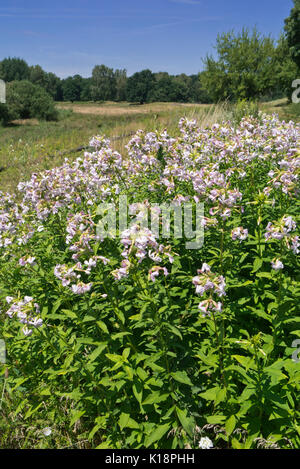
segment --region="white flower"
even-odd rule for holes
[[[201,273],[208,272],[212,271],[211,270],[209,265],[205,263],[204,262],[201,269]]]
[[[42,326],[43,324],[43,320],[40,318],[36,318],[38,317],[34,318],[30,320],[29,319],[29,324],[33,325],[36,328],[38,328]]]
[[[42,431],[42,433],[46,436],[50,436],[52,432],[51,428],[49,427],[45,427]]]
[[[33,332],[32,329],[28,329],[26,325],[22,330],[23,334],[26,336],[31,336]]]
[[[275,261],[271,262],[272,268],[277,271],[283,269],[284,267],[283,263],[278,259],[275,259]]]
[[[199,442],[199,448],[202,449],[209,449],[213,448],[213,442],[207,437],[202,437]]]

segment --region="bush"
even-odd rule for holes
[[[7,84],[6,104],[8,112],[9,120],[20,119],[36,118],[49,121],[50,120],[57,120],[58,114],[53,100],[50,96],[43,88],[38,85],[35,85],[28,81],[25,80],[21,81],[15,81]]]
[[[239,124],[244,117],[251,117],[258,118],[259,114],[259,106],[257,101],[242,99],[237,102],[233,107],[233,121],[237,124]]]
[[[7,105],[5,104],[0,103],[0,124],[3,125],[7,124],[9,120],[9,114]]]

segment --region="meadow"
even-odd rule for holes
[[[60,112],[58,122],[48,122],[31,119],[15,121],[8,127],[0,127],[0,186],[2,191],[14,191],[19,181],[28,179],[32,172],[51,168],[63,163],[65,157],[73,159],[79,155],[71,151],[81,146],[87,146],[89,141],[94,135],[103,134],[112,139],[112,143],[118,151],[122,151],[130,135],[140,129],[147,131],[168,129],[178,135],[178,122],[181,117],[196,118],[199,124],[205,127],[224,120],[232,119],[236,113],[235,107],[229,104],[209,105],[201,104],[157,103],[141,105],[108,102],[104,103],[88,103],[56,103]],[[261,110],[270,114],[274,113],[278,114],[282,120],[292,120],[297,122],[300,114],[298,105],[288,105],[284,99],[260,105]]]
[[[5,343],[7,360],[0,368],[0,448],[16,448],[207,449],[300,449],[300,364],[295,351],[300,338],[299,321],[299,170],[300,166],[298,108],[281,101],[250,107],[223,105],[187,105],[159,103],[137,106],[111,103],[99,104],[65,103],[60,105],[60,120],[51,123],[17,122],[0,130],[0,258],[0,337]],[[205,243],[195,249],[190,246],[191,239],[183,228],[181,236],[165,236],[162,222],[163,204],[172,206],[169,230],[174,233],[176,211],[188,206],[193,226],[197,223],[196,210],[200,203],[205,207],[201,223]],[[117,224],[116,233],[105,236],[102,229],[112,213],[121,214],[120,199],[125,196],[128,202],[127,227]],[[149,210],[158,233],[146,222]],[[81,146],[87,146],[82,152],[71,151]]]

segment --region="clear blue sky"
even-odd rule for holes
[[[7,56],[24,58],[30,65],[40,64],[46,71],[52,71],[62,78],[78,73],[85,77],[90,76],[94,65],[102,63],[113,68],[127,68],[128,75],[149,67],[153,72],[166,71],[172,74],[186,73],[191,74],[197,73],[203,69],[202,59],[208,53],[213,53],[217,34],[233,29],[239,31],[244,26],[251,28],[255,25],[259,31],[276,39],[283,30],[284,20],[289,14],[293,4],[292,0],[50,0],[0,0],[0,60]]]

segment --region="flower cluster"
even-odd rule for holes
[[[211,312],[217,312],[217,313],[221,312],[223,308],[223,304],[220,302],[216,302],[210,298],[210,299],[202,301],[199,303],[198,307],[201,312],[203,317],[209,316],[210,317],[211,316]]]
[[[284,216],[277,222],[273,223],[269,222],[266,228],[265,239],[268,240],[272,239],[277,240],[285,240],[287,247],[293,251],[296,255],[299,251],[299,237],[291,235],[291,232],[295,231],[297,226],[295,222],[291,216]]]
[[[153,261],[158,263],[162,262],[163,258],[167,258],[172,264],[173,258],[168,247],[158,243],[153,233],[149,229],[138,224],[134,224],[128,229],[121,233],[121,242],[125,248],[122,254],[123,257],[127,259],[133,256],[140,263],[147,257]]]
[[[202,296],[207,292],[215,293],[219,298],[226,295],[225,289],[226,285],[225,279],[222,275],[219,276],[211,272],[211,268],[208,264],[204,263],[201,268],[196,272],[200,275],[194,277],[192,281],[196,288],[196,293]]]
[[[164,275],[167,276],[169,275],[168,271],[165,267],[155,266],[151,268],[148,275],[149,275],[149,280],[150,278],[152,282],[155,282],[156,278],[157,277],[158,277],[160,272],[163,272]]]
[[[248,236],[248,230],[243,228],[244,227],[238,227],[234,229],[233,229],[231,233],[231,236],[233,240],[240,240],[240,242],[244,241]]]
[[[7,296],[6,299],[7,302],[10,306],[6,313],[11,319],[15,316],[19,319],[20,323],[24,325],[22,331],[25,336],[29,336],[33,333],[33,329],[29,327],[38,328],[43,325],[43,321],[40,316],[40,308],[38,304],[34,302],[33,297],[25,296],[23,300],[15,299],[13,297]]]

